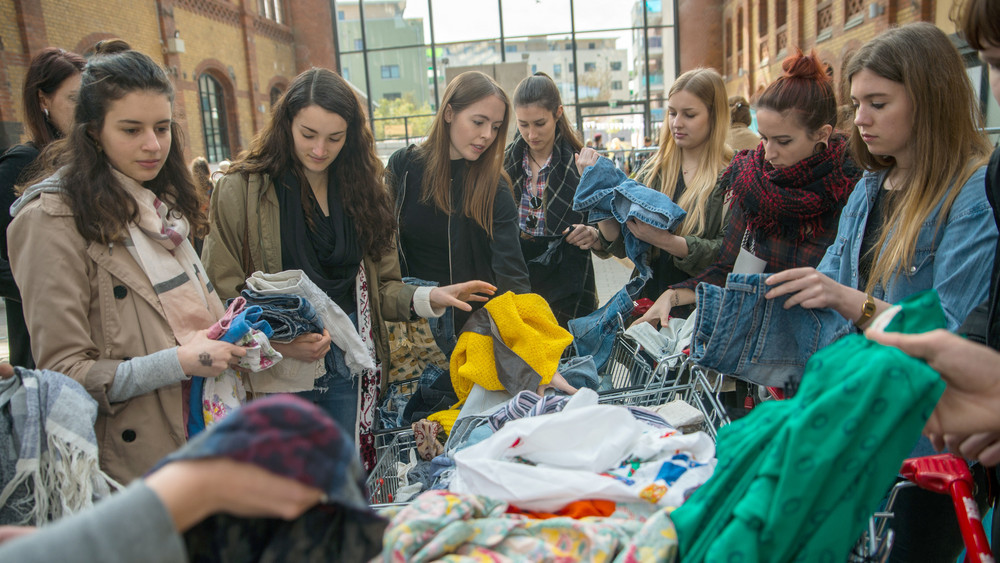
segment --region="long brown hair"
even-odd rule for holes
[[[456,115],[471,105],[489,96],[494,96],[503,102],[505,109],[503,120],[494,140],[476,161],[469,163],[463,189],[462,214],[472,219],[492,237],[494,196],[496,188],[502,177],[510,188],[510,182],[503,170],[504,142],[506,138],[510,119],[510,104],[506,93],[491,77],[479,71],[469,71],[455,77],[446,89],[438,112],[432,124],[427,139],[417,148],[417,155],[424,165],[422,198],[446,213],[452,213],[451,193],[450,124],[444,119],[448,107]]]
[[[386,227],[394,223],[390,198],[383,183],[384,167],[375,150],[374,138],[359,100],[351,87],[342,77],[327,69],[313,68],[298,75],[273,107],[270,120],[251,142],[249,149],[243,152],[231,165],[228,174],[268,174],[274,182],[289,169],[299,180],[304,205],[311,201],[313,196],[299,160],[293,150],[292,122],[297,114],[306,107],[316,106],[342,117],[347,123],[344,145],[337,157],[329,166],[329,173],[340,189],[345,211],[353,220],[358,231],[357,236],[366,255],[378,259],[393,248],[394,230]]]
[[[992,148],[980,130],[982,119],[978,102],[958,52],[944,33],[932,24],[921,22],[886,31],[860,48],[846,66],[845,75],[849,85],[856,73],[866,69],[886,79],[902,84],[913,105],[913,125],[910,144],[913,155],[913,166],[902,179],[903,190],[894,194],[894,202],[873,252],[877,252],[866,290],[870,293],[877,284],[883,284],[912,266],[918,233],[922,225],[940,203],[937,225],[939,229],[968,178],[987,160]],[[871,154],[855,126],[850,139],[851,147],[859,164],[869,171],[888,170],[895,166],[894,158]]]
[[[514,108],[530,105],[537,105],[552,113],[553,117],[562,105],[560,93],[556,84],[545,72],[536,72],[533,76],[527,77],[519,83],[514,92],[513,98]],[[556,122],[557,136],[569,143],[575,153],[583,149],[584,145],[571,126],[564,110]]]
[[[174,89],[164,70],[145,54],[132,50],[126,42],[117,39],[98,42],[94,56],[88,62],[82,74],[73,128],[66,138],[53,144],[47,152],[42,175],[51,174],[56,168],[65,166],[61,180],[63,196],[73,211],[76,227],[85,240],[106,244],[122,240],[127,233],[129,223],[138,219],[138,205],[114,176],[111,166],[97,140],[102,129],[111,104],[134,92],[149,92],[165,95],[173,105]],[[164,164],[157,176],[142,184],[161,200],[169,204],[172,212],[181,214],[190,222],[192,234],[201,238],[208,232],[208,220],[202,208],[203,199],[194,185],[184,159],[182,130],[175,120],[171,120],[170,127],[172,142]]]
[[[50,47],[42,50],[32,58],[26,74],[22,92],[23,111],[30,138],[38,150],[43,150],[47,145],[63,136],[63,132],[59,131],[43,112],[40,103],[39,94],[51,95],[58,90],[65,80],[83,71],[86,61],[81,55],[61,49]]]
[[[669,91],[668,98],[681,91],[689,92],[705,104],[709,112],[710,134],[696,171],[677,204],[688,212],[677,232],[681,235],[700,235],[706,232],[706,206],[715,185],[719,173],[726,167],[733,156],[733,150],[725,143],[730,124],[730,115],[725,85],[720,75],[714,69],[698,68],[684,73],[674,82]],[[657,181],[661,192],[673,198],[675,193],[682,164],[682,151],[677,145],[666,121],[661,129],[658,150],[646,162],[637,174],[637,181],[647,185]]]

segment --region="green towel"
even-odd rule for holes
[[[715,475],[671,515],[679,535],[681,562],[715,561],[845,561],[851,548],[890,487],[946,385],[928,365],[895,349],[872,342],[862,335],[850,335],[816,353],[808,362],[798,393],[791,400],[766,402],[719,432]],[[899,305],[886,331],[919,333],[946,326],[936,291],[931,290],[911,297]]]

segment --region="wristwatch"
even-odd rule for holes
[[[854,322],[855,326],[860,330],[863,330],[864,325],[873,317],[877,309],[874,297],[869,294],[862,306],[860,317]]]

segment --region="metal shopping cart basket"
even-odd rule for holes
[[[705,416],[699,429],[705,431],[714,439],[720,427],[730,422],[719,398],[722,378],[709,372],[690,362],[685,354],[678,354],[654,360],[628,335],[620,333],[616,335],[612,352],[602,379],[610,384],[610,389],[602,389],[599,395],[599,403],[646,407],[655,407],[679,399],[700,411]]]

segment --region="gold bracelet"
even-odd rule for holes
[[[877,309],[874,297],[869,294],[862,306],[861,315],[854,323],[859,330],[863,330],[863,326],[873,317]]]

